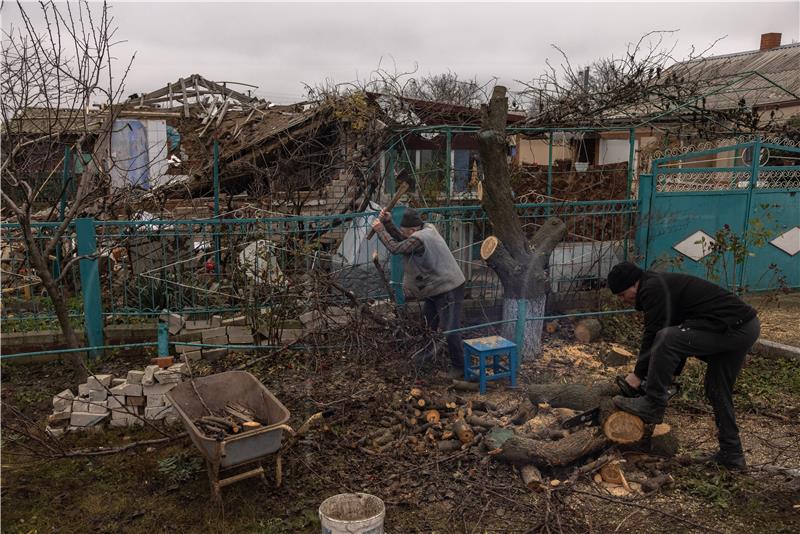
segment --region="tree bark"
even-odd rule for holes
[[[601,323],[596,319],[590,318],[579,321],[575,327],[574,331],[575,339],[582,343],[589,343],[599,338],[601,331]]]
[[[483,182],[481,204],[488,217],[495,235],[486,240],[492,240],[491,246],[483,246],[481,252],[483,258],[499,277],[504,289],[504,321],[516,318],[517,300],[523,299],[529,301],[529,309],[542,310],[548,288],[546,268],[551,252],[566,233],[566,225],[556,217],[545,221],[529,243],[525,234],[522,223],[514,207],[514,198],[509,179],[506,136],[507,106],[506,87],[496,86],[489,102],[483,109],[481,130],[478,135],[478,139],[485,177]],[[541,346],[540,342],[542,325],[541,321],[526,321],[525,342],[519,357],[538,356]],[[513,325],[504,331],[504,337],[508,337]]]
[[[81,347],[71,323],[65,297],[52,276],[47,262],[33,235],[30,220],[26,217],[18,217],[18,218],[32,266],[39,277],[52,303],[68,348],[75,349]],[[87,376],[87,369],[84,354],[79,352],[71,352],[64,358],[72,364],[75,378],[83,383]]]
[[[500,460],[519,465],[532,464],[539,466],[563,466],[568,465],[583,457],[597,452],[608,444],[607,439],[595,428],[584,428],[566,436],[562,439],[555,441],[536,440],[514,435],[508,436],[503,433],[499,434],[491,433],[485,439],[490,450],[500,450],[494,456]]]
[[[561,407],[573,409],[581,412],[599,407],[603,401],[619,393],[618,388],[612,383],[586,384],[556,384],[532,384],[528,386],[528,395],[531,401],[535,404],[546,402],[555,408]]]

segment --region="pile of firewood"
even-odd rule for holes
[[[194,420],[195,426],[209,437],[218,438],[224,438],[230,435],[238,434],[258,429],[268,424],[266,421],[259,420],[251,409],[243,405],[236,403],[230,402],[218,413],[199,417]]]
[[[384,426],[362,436],[356,445],[368,454],[388,454],[404,445],[418,454],[469,451],[519,466],[523,481],[531,489],[558,485],[576,480],[578,476],[596,474],[597,481],[610,488],[612,493],[625,494],[652,488],[655,483],[648,480],[628,481],[623,473],[621,452],[634,451],[641,455],[663,457],[675,456],[679,445],[669,424],[647,425],[637,416],[617,410],[610,399],[620,391],[614,384],[583,385],[579,384],[535,384],[528,387],[528,399],[521,403],[506,401],[498,404],[482,398],[468,399],[451,392],[441,393],[414,388],[396,397],[380,422]],[[595,421],[563,429],[563,422],[593,408],[600,408]],[[572,476],[556,478],[546,481],[539,470],[575,466]]]

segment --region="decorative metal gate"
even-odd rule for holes
[[[651,174],[639,175],[640,222],[637,232],[637,245],[646,267],[684,272],[706,278],[731,288],[761,290],[800,286],[800,150],[793,141],[782,139],[756,139],[750,141],[661,157],[653,161]]]

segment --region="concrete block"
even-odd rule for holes
[[[76,412],[74,411],[83,412],[88,412],[89,408],[89,400],[85,399],[78,398],[73,401],[71,411]]]
[[[160,406],[156,407],[145,407],[145,419],[156,420],[162,419],[174,411],[173,407]]]
[[[77,412],[73,411],[71,414],[70,425],[76,427],[82,427],[93,426],[103,422],[108,416],[108,409],[105,414],[82,412]]]
[[[111,382],[111,387],[116,386],[126,382],[126,379],[122,378],[113,378]]]
[[[800,359],[800,347],[784,344],[763,339],[758,339],[750,351],[759,356],[775,359]]]
[[[138,408],[133,406],[125,406],[112,410],[111,411],[111,419],[127,419],[133,416],[138,413]]]
[[[88,395],[90,390],[89,387],[88,383],[83,383],[85,384],[79,384],[78,389],[78,396],[81,397],[86,396]]]
[[[144,386],[143,391],[145,396],[154,395],[162,395],[169,391],[177,385],[177,383],[161,383],[150,386]]]
[[[89,400],[95,402],[106,401],[108,396],[108,392],[104,389],[105,390],[91,390],[89,394]]]
[[[175,348],[177,353],[180,354],[187,354],[185,353],[196,351],[201,349],[202,348],[195,345],[176,345]]]
[[[113,395],[136,396],[141,396],[143,385],[125,383],[114,387],[110,389],[110,390]]]
[[[154,375],[156,379],[159,384],[176,383],[180,382],[182,379],[182,374],[171,371],[167,369],[157,371]]]
[[[89,413],[96,414],[108,414],[109,412],[106,400],[101,402],[95,403],[89,405]]]
[[[211,317],[211,328],[223,326],[222,325],[223,321],[222,316],[218,315],[215,315]]]
[[[127,383],[132,384],[138,384],[138,385],[142,384],[142,380],[144,376],[145,372],[137,370],[129,370],[126,379]]]
[[[86,426],[72,426],[68,427],[67,431],[71,432],[94,433],[99,433],[103,431],[103,424],[96,424],[98,425]]]
[[[109,397],[108,396],[107,405],[109,409],[114,409],[122,407],[126,405],[125,399],[125,395],[113,395]]]
[[[190,361],[198,361],[202,359],[202,350],[194,350],[192,351],[183,353],[183,357],[189,360]]]
[[[147,365],[143,373],[141,380],[141,385],[151,385],[155,383],[154,373],[161,368],[157,365]]]
[[[253,337],[251,329],[248,327],[234,326],[236,327],[227,327],[228,333],[227,331],[228,339],[229,343],[234,344],[253,344]]]
[[[189,366],[185,363],[176,363],[168,368],[168,371],[179,374],[184,377],[189,377]]]
[[[63,411],[67,409],[71,409],[72,403],[75,397],[69,388],[54,396],[52,401],[53,405],[54,411]]]
[[[68,424],[70,420],[71,416],[71,410],[66,410],[64,411],[55,412],[48,416],[47,420],[49,425],[56,426],[64,426]]]
[[[247,324],[247,316],[242,315],[222,320],[222,325],[227,326],[235,326],[233,325],[241,326]]]
[[[223,338],[227,339],[227,327],[219,327],[215,328],[211,328],[206,330],[202,332],[202,338],[204,343],[210,343],[212,339],[219,339]]]
[[[125,401],[127,406],[144,406],[146,402],[146,398],[143,396],[126,396]],[[147,387],[149,386],[144,386]]]
[[[189,331],[202,330],[208,329],[213,327],[210,320],[187,320],[185,323],[184,328]]]
[[[168,327],[170,335],[175,335],[180,332],[183,328],[185,324],[185,318],[178,314],[171,313],[168,317]]]
[[[165,406],[164,399],[164,395],[159,395],[153,394],[155,395],[149,395],[145,398],[147,398],[147,402],[146,406],[147,408]]]
[[[89,390],[103,390],[111,385],[111,381],[113,377],[111,374],[98,374],[87,377],[87,383]]]
[[[204,344],[213,345],[217,345],[226,346],[230,343],[227,336],[218,336],[202,340]],[[223,348],[221,347],[215,347],[218,348]]]
[[[45,432],[50,436],[54,438],[57,438],[63,435],[66,431],[66,429],[62,427],[61,428],[53,427],[48,425],[45,429]]]
[[[220,348],[216,349],[205,349],[202,351],[203,355],[203,358],[207,360],[212,362],[216,361],[221,358],[227,356],[228,350],[224,348]]]

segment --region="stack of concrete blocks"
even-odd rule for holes
[[[210,320],[206,321],[202,320],[194,321],[172,319],[170,324],[181,325],[176,334],[176,340],[192,343],[201,343],[207,345],[224,345],[224,347],[201,347],[190,345],[176,345],[176,351],[191,361],[203,359],[211,361],[215,361],[220,358],[226,356],[230,345],[254,345],[255,341],[252,330],[247,324],[246,316],[239,316],[223,320],[219,316],[215,316]]]
[[[125,378],[115,378],[109,374],[96,374],[87,378],[87,382],[78,386],[78,396],[74,395],[70,389],[64,390],[53,398],[53,412],[48,418],[47,434],[57,437],[68,431],[88,431],[101,430],[107,422],[113,427],[123,427],[143,425],[145,420],[156,421],[163,421],[167,424],[175,424],[178,420],[178,415],[170,404],[165,394],[183,380],[188,374],[188,369],[185,363],[180,363],[163,370],[157,365],[147,366],[144,371],[129,370]]]

